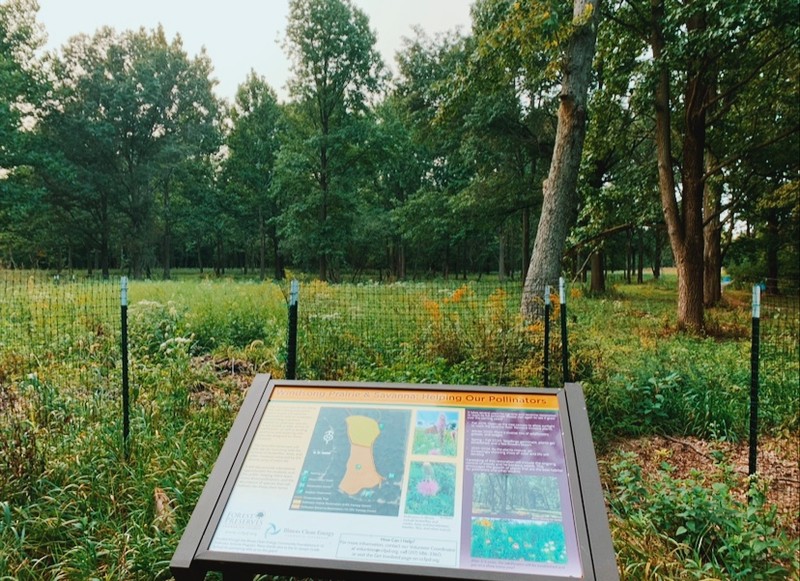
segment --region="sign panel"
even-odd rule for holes
[[[270,555],[427,566],[577,577],[582,575],[556,395],[491,394],[472,392],[405,390],[369,390],[284,386],[275,387],[210,544],[211,550]]]
[[[418,578],[521,579],[612,579],[616,573],[593,450],[582,456],[593,461],[592,486],[582,489],[576,472],[582,455],[576,450],[565,390],[316,383],[259,379],[251,389],[173,559],[172,570],[178,580],[204,570],[247,571],[307,574],[333,572],[340,578],[379,571]],[[593,517],[600,526],[588,522],[584,496],[587,488],[598,488],[600,511]],[[593,545],[606,547],[605,566],[592,556]],[[598,576],[598,567],[611,575]]]

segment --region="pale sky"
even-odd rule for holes
[[[186,53],[194,57],[204,45],[214,67],[214,75],[219,82],[216,88],[218,96],[232,100],[239,84],[243,82],[251,68],[265,78],[283,101],[286,97],[285,85],[289,75],[289,63],[280,43],[285,31],[289,0],[263,0],[259,2],[240,0],[208,3],[192,0],[39,0],[40,10],[37,18],[45,27],[48,35],[47,50],[59,48],[72,36],[80,33],[93,34],[100,26],[109,25],[118,31],[143,27],[153,29],[161,23],[169,39],[180,33]],[[377,33],[377,46],[386,64],[396,70],[394,54],[402,45],[402,37],[413,36],[412,27],[418,25],[431,35],[460,28],[465,34],[470,28],[469,8],[473,0],[353,0],[369,17],[371,29]]]

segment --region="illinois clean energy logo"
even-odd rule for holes
[[[270,522],[267,527],[265,531],[265,536],[267,537],[276,535],[280,533],[281,529],[277,527],[276,523]]]

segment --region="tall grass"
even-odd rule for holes
[[[130,456],[126,461],[122,450],[115,312],[99,333],[95,320],[53,341],[31,369],[29,342],[16,349],[18,329],[0,325],[0,579],[167,579],[169,561],[243,397],[248,380],[239,373],[283,373],[287,317],[285,288],[275,284],[227,280],[131,283],[129,311],[133,397]],[[657,433],[734,440],[744,437],[749,384],[748,309],[731,305],[708,313],[715,336],[688,336],[675,332],[673,280],[641,286],[618,286],[609,296],[589,299],[574,287],[569,304],[572,375],[584,383],[596,444],[607,450],[620,438]],[[541,327],[522,325],[517,309],[518,297],[512,289],[459,283],[436,290],[412,284],[362,289],[366,302],[348,302],[352,287],[307,284],[301,295],[300,371],[305,377],[419,382],[536,385],[542,378]],[[797,568],[787,556],[797,544],[775,533],[767,548],[747,553],[746,543],[776,524],[768,512],[724,502],[724,491],[707,482],[629,479],[631,460],[624,457],[606,477],[621,568],[631,578],[668,578],[686,557],[697,561],[697,571],[723,578],[728,564],[752,557],[761,572]],[[773,434],[798,434],[796,360],[767,364],[781,368],[784,379],[765,382],[765,428]],[[658,530],[674,511],[715,511],[720,508],[732,524],[723,540],[694,552],[685,532]],[[661,539],[653,554],[637,552],[635,539]],[[77,299],[50,305],[72,320]],[[401,312],[392,325],[383,325],[378,317],[385,310]],[[47,303],[46,292],[38,287],[30,299]],[[635,502],[615,504],[623,494],[635,495]],[[666,573],[639,576],[647,568]],[[689,492],[666,495],[677,487]]]

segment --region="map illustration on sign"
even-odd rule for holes
[[[376,471],[373,446],[381,431],[378,421],[366,416],[354,415],[346,418],[347,432],[350,443],[350,456],[347,462],[347,470],[339,485],[339,490],[350,496],[354,496],[366,489],[371,489],[382,484],[385,479]]]
[[[392,410],[371,408],[357,409],[322,407],[319,413],[290,506],[292,510],[390,516],[397,516],[399,512],[411,412],[407,410]]]

